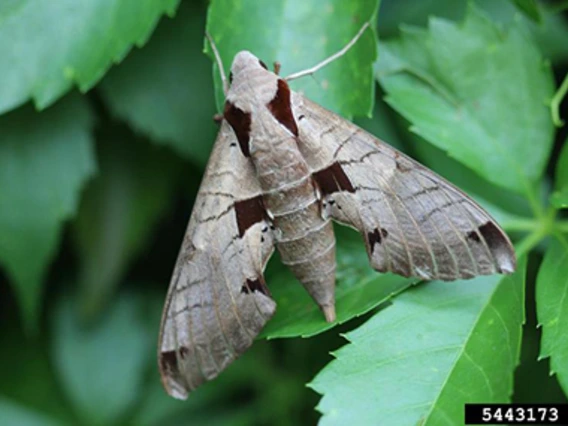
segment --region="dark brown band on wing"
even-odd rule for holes
[[[234,205],[239,233],[239,236],[242,237],[248,229],[255,224],[264,220],[266,216],[266,214],[261,194],[260,195],[249,199],[237,201]]]
[[[269,102],[267,106],[269,110],[276,119],[279,122],[289,130],[293,135],[298,136],[298,129],[291,109],[290,94],[290,90],[288,84],[282,79],[278,79],[277,91],[275,97]]]
[[[249,294],[252,292],[257,291],[269,297],[270,297],[270,292],[262,276],[254,280],[247,279],[245,284],[242,286],[241,291],[242,293]]]
[[[323,194],[326,195],[340,191],[355,192],[355,190],[340,164],[336,162],[326,168],[314,173],[313,176]]]
[[[503,241],[503,236],[500,230],[493,222],[488,222],[478,228],[479,232],[486,242],[489,247],[495,247],[500,245]]]
[[[251,119],[250,113],[246,113],[230,102],[226,100],[223,116],[232,127],[236,135],[242,151],[245,157],[250,157],[249,141],[250,137]]]
[[[506,237],[496,224],[490,221],[478,227],[478,232],[485,241],[488,247],[496,261],[496,266],[499,273],[510,273],[516,269],[516,261],[514,253],[509,250],[510,244]],[[504,271],[498,259],[507,259],[512,268],[509,267]]]
[[[372,253],[374,252],[375,244],[381,244],[384,238],[388,237],[388,232],[386,229],[382,228],[376,228],[372,231],[374,232],[369,232],[367,235],[368,242]]]
[[[189,351],[186,347],[181,346],[177,354],[175,350],[160,352],[160,364],[162,372],[168,372],[172,376],[180,376],[180,371],[178,363],[178,354],[181,359],[185,359]]]
[[[159,361],[160,361],[161,372],[166,372],[174,376],[179,375],[179,368],[178,368],[176,352],[172,350],[172,351],[161,352]]]

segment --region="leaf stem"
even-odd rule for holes
[[[531,183],[522,175],[526,191],[525,190],[526,196],[532,211],[537,220],[539,221],[543,220],[546,214],[544,209],[539,200],[538,194],[536,190],[535,185]]]
[[[536,230],[530,234],[522,240],[516,247],[516,251],[518,258],[522,257],[532,250],[540,241],[544,238],[545,234],[543,234],[542,230]]]
[[[560,229],[565,227],[568,232],[568,222],[556,222],[555,219],[557,212],[556,208],[550,208],[545,211],[543,211],[541,216],[535,221],[520,219],[511,221],[513,225],[519,225],[519,230],[528,230],[529,226],[532,226],[532,232],[519,243],[516,250],[519,257],[521,257],[526,254],[536,246],[543,239],[548,235],[553,235]]]
[[[557,91],[554,95],[550,102],[550,108],[553,122],[556,127],[561,127],[564,125],[564,121],[560,117],[559,111],[560,105],[565,96],[568,91],[568,72],[564,78],[563,82]]]
[[[503,228],[509,232],[514,231],[512,232],[519,231],[533,231],[537,230],[540,226],[539,222],[533,219],[517,218],[519,219],[510,219],[506,221],[502,222]]]

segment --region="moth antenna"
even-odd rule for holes
[[[208,32],[204,32],[206,37],[214,54],[221,77],[225,96],[227,95],[228,89],[227,79],[225,74],[222,60],[216,45],[211,36]]]
[[[285,80],[288,81],[309,75],[313,74],[330,63],[334,61],[344,55],[359,39],[365,31],[370,25],[370,23],[366,22],[352,39],[340,50],[309,69],[303,70],[285,77]]]

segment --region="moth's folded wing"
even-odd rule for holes
[[[451,280],[495,273],[511,273],[515,268],[516,261],[514,250],[507,236],[489,215],[475,202],[464,193],[436,174],[343,118],[294,93],[292,99],[294,115],[298,119],[300,148],[309,164],[322,193],[325,212],[338,221],[358,229],[364,237],[372,266],[379,271],[388,271],[403,275],[431,279]]]
[[[158,351],[160,371],[164,387],[169,394],[178,398],[186,398],[188,393],[207,380],[211,380],[249,347],[268,319],[273,315],[275,308],[263,278],[264,267],[273,250],[273,243],[259,196],[260,191],[250,160],[244,157],[229,126],[224,121],[210,158],[174,270],[163,313]]]

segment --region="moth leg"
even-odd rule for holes
[[[205,35],[210,44],[210,46],[214,54],[219,70],[223,84],[223,88],[225,96],[227,95],[229,88],[224,70],[223,63],[221,57],[217,48],[210,34],[206,32]]]
[[[274,73],[274,74],[279,75],[279,73],[281,69],[281,63],[279,61],[275,61],[273,65]]]

